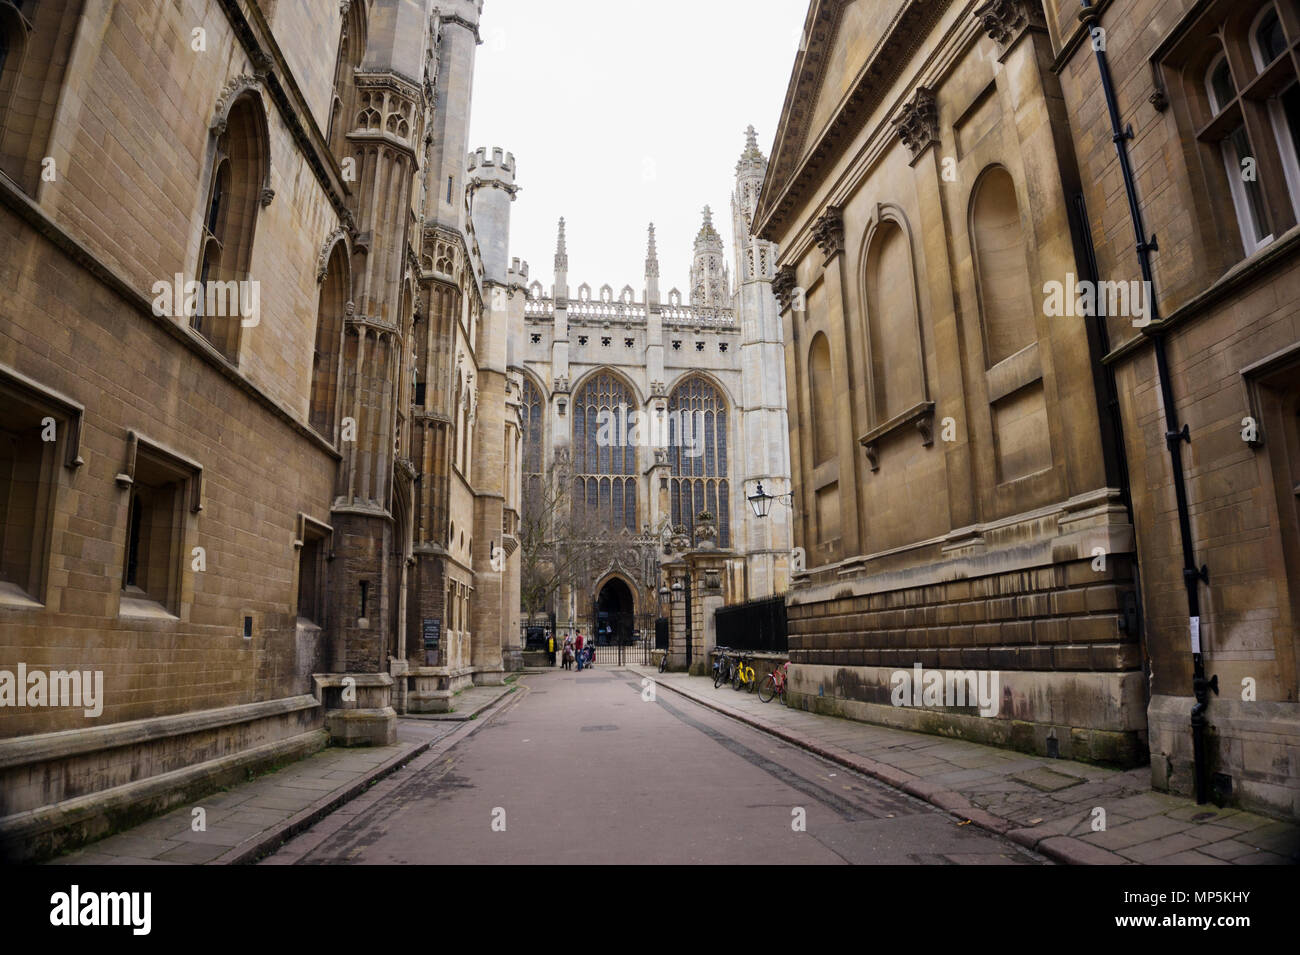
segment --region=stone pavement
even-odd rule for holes
[[[453,696],[453,710],[445,713],[407,714],[402,719],[415,720],[449,721],[456,722],[474,719],[478,714],[494,703],[502,696],[503,686],[470,686]]]
[[[1192,799],[1151,791],[1149,767],[1121,771],[1065,760],[1034,756],[962,740],[873,725],[792,709],[775,700],[764,705],[755,694],[714,687],[710,679],[634,666],[633,670],[670,690],[840,764],[891,785],[1062,862],[1086,864],[1295,864],[1300,862],[1300,826],[1243,811],[1196,805]],[[1094,832],[1094,819],[1101,820],[1103,810],[1105,828]]]
[[[471,688],[456,696],[457,711],[440,720],[398,718],[397,744],[383,747],[327,748],[314,755],[229,789],[220,791],[50,861],[62,865],[231,864],[250,863],[367,790],[375,782],[430,749],[451,746],[483,724],[466,722],[511,693],[513,685]],[[194,831],[195,808],[205,810],[205,831]]]

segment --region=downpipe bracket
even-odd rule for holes
[[[1189,424],[1184,424],[1181,431],[1167,431],[1165,435],[1166,441],[1171,451],[1179,441],[1184,441],[1189,444],[1191,443]]]

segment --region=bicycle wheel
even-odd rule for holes
[[[758,686],[758,682],[754,668],[750,667],[748,670],[748,690],[751,694],[756,692]]]
[[[774,678],[770,673],[757,691],[760,701],[765,703],[771,701],[777,692]]]
[[[720,687],[726,678],[726,671],[721,665],[715,673],[714,680],[714,685],[715,689]]]
[[[740,668],[736,667],[732,672],[731,686],[733,690],[738,692],[741,686],[742,676]]]
[[[658,670],[661,674],[666,671],[668,655],[666,651],[661,657],[658,666]]]

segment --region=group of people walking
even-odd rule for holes
[[[585,641],[582,631],[577,631],[576,636],[572,634],[565,636],[562,646],[559,648],[562,668],[568,670],[573,669],[575,665],[578,671],[591,667],[594,650],[589,641]],[[553,633],[548,638],[547,645],[551,666],[556,665],[557,647],[555,637]]]

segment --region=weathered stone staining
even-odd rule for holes
[[[1208,704],[1217,797],[1292,817],[1300,812],[1297,712],[1298,444],[1292,440],[1300,350],[1293,321],[1299,173],[1284,93],[1297,71],[1287,51],[1300,33],[1292,6],[1269,1],[1196,3],[1167,23],[1155,2],[1128,0],[1080,9],[1031,0],[812,2],[753,229],[781,249],[772,286],[784,315],[796,547],[808,555],[789,596],[791,701],[812,709],[1072,758],[1150,767],[1156,788],[1191,791],[1192,645],[1228,690]],[[1002,698],[994,716],[956,708],[891,706],[889,677],[917,667],[931,673],[982,670],[996,676]],[[1157,278],[1142,280],[1095,53],[1110,56],[1136,182]],[[1210,575],[1188,569],[1201,594],[1201,616],[1189,621],[1168,441],[1187,441],[1188,536]],[[1191,431],[1169,435],[1153,366],[1152,335],[1166,336],[1177,416]],[[1232,120],[1240,102],[1272,113],[1273,123]],[[1161,37],[1132,27],[1161,21]]]
[[[461,686],[499,682],[520,663],[518,529],[521,366],[508,330],[522,321],[528,267],[508,258],[509,206],[517,191],[514,157],[500,149],[471,151],[466,137],[481,0],[354,0],[340,4],[217,3],[204,13],[204,51],[188,57],[149,44],[190,34],[195,9],[127,0],[106,21],[95,3],[34,4],[29,36],[22,17],[0,17],[6,50],[23,50],[29,69],[0,92],[0,254],[13,270],[0,303],[0,398],[0,652],[7,672],[82,674],[82,706],[5,706],[0,728],[0,854],[39,855],[105,831],[112,812],[162,810],[181,797],[323,746],[392,742],[398,713],[446,709]],[[40,156],[72,157],[54,182],[40,180]],[[153,24],[143,43],[132,24]],[[176,73],[156,78],[159,61]]]

